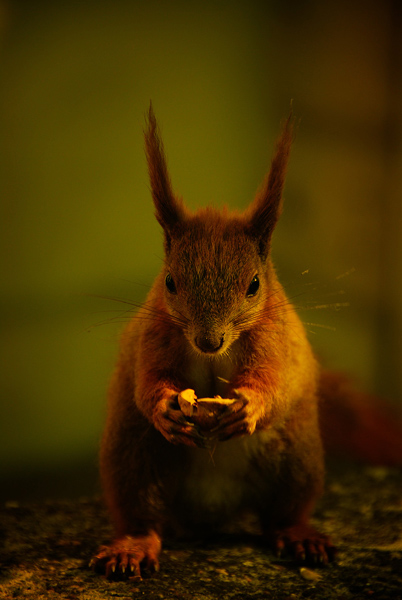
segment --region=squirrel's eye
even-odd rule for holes
[[[175,284],[173,279],[169,272],[168,273],[165,280],[165,283],[168,290],[171,294],[176,294],[177,292]]]
[[[259,288],[260,282],[259,284],[259,279],[257,275],[256,274],[253,278],[247,291],[247,297],[251,297],[255,295],[257,292]]]

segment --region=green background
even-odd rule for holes
[[[97,296],[142,301],[162,262],[162,236],[153,214],[143,151],[144,116],[151,98],[163,133],[174,188],[192,208],[209,203],[245,208],[263,179],[281,121],[288,113],[291,100],[299,123],[287,181],[285,212],[274,237],[274,255],[280,278],[300,308],[315,347],[327,363],[357,375],[365,388],[397,401],[402,399],[402,308],[401,131],[402,107],[401,12],[399,2],[329,1],[170,1],[26,2],[11,0],[1,3],[2,50],[1,301],[2,331],[0,422],[0,460],[1,496],[10,499],[41,495],[85,493],[96,482],[96,456],[105,410],[105,394],[126,306]],[[348,308],[308,308],[346,302]]]

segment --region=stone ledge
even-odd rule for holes
[[[322,530],[331,535],[339,550],[338,562],[325,568],[302,569],[290,560],[277,558],[252,534],[226,535],[207,542],[165,542],[160,572],[142,581],[130,580],[111,582],[88,568],[88,562],[100,543],[107,543],[111,534],[106,513],[99,498],[24,504],[11,502],[2,505],[0,513],[0,526],[3,540],[0,551],[0,598],[95,600],[110,598],[131,598],[190,600],[261,600],[266,599],[285,600],[307,598],[331,600],[386,599],[398,597],[402,588],[402,477],[399,469],[377,468],[338,463],[330,466],[327,481],[327,490],[316,511],[314,522]]]

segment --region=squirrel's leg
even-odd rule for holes
[[[327,535],[320,532],[316,528],[309,524],[309,520],[312,509],[314,509],[315,499],[308,505],[295,508],[287,514],[277,514],[276,521],[262,517],[263,534],[268,543],[278,557],[283,556],[287,554],[291,556],[298,562],[307,563],[313,566],[324,565],[333,560],[336,555],[336,549]]]
[[[273,487],[267,494],[266,505],[260,507],[259,513],[264,536],[277,555],[289,554],[299,561],[314,565],[325,564],[335,558],[336,550],[328,536],[319,532],[309,524],[310,516],[322,492],[324,475],[323,457],[320,437],[314,426],[310,430],[298,431],[298,435],[303,434],[299,437],[288,436],[286,450],[276,464]],[[272,463],[268,467],[272,474]]]
[[[161,495],[162,484],[159,478],[158,468],[155,459],[155,453],[161,452],[160,443],[168,445],[159,434],[153,429],[136,408],[130,414],[112,413],[112,417],[108,420],[101,447],[101,475],[105,499],[115,527],[115,538],[110,546],[102,546],[90,563],[96,568],[104,568],[108,577],[116,572],[141,577],[141,565],[152,571],[158,570],[159,566],[158,558],[162,545],[161,538],[164,516],[164,507]]]

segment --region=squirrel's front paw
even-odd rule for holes
[[[253,395],[253,391],[243,390],[234,390],[235,399],[233,403],[229,405],[219,418],[219,422],[218,426],[211,430],[211,434],[220,441],[225,441],[235,437],[239,437],[253,434],[256,428],[258,421],[262,415],[259,408],[262,403],[257,402]]]
[[[154,411],[153,417],[154,425],[170,443],[177,444],[183,444],[191,446],[205,447],[209,444],[207,438],[201,434],[195,424],[187,420],[180,408],[177,398],[177,394],[173,394],[169,399],[164,399],[158,403]]]
[[[159,563],[158,559],[161,549],[161,540],[154,530],[147,535],[141,536],[125,536],[116,540],[109,546],[101,546],[97,555],[94,556],[89,565],[97,570],[100,568],[104,569],[107,577],[112,577],[116,574],[129,576],[141,579],[141,565],[145,567],[148,571],[154,572],[159,570]]]

